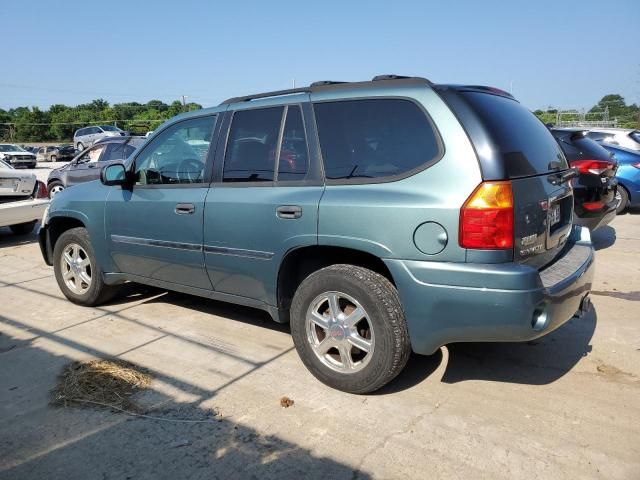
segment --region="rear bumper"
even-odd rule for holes
[[[594,253],[587,230],[575,227],[571,243],[553,264],[541,271],[528,266],[511,263],[503,264],[462,264],[393,260],[385,261],[395,281],[404,307],[413,349],[416,353],[431,354],[444,344],[457,342],[525,341],[540,337],[558,328],[588,305],[587,297],[590,290],[594,273]]]

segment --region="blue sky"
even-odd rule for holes
[[[640,0],[580,1],[383,1],[206,1],[186,0],[126,1],[116,0],[96,1],[1,0],[2,47],[0,74],[0,109],[24,105],[46,107],[53,103],[78,104],[102,97],[112,103],[156,99],[171,101],[183,96],[209,107],[230,96],[290,87],[294,79],[299,86],[318,80],[360,80],[384,73],[425,76],[435,82],[484,84],[510,90],[530,109],[554,105],[562,108],[589,107],[607,93],[620,93],[630,102],[640,103]]]

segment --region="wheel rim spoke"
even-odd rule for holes
[[[366,313],[363,308],[358,307],[352,312],[344,319],[344,323],[347,328],[352,328],[361,320],[365,317]]]
[[[328,351],[332,348],[337,347],[337,342],[332,338],[327,336],[317,345],[314,346],[315,351],[320,355],[326,355]]]
[[[330,319],[321,314],[316,311],[313,311],[310,320],[317,325],[325,330],[328,330],[330,321]]]
[[[339,345],[338,349],[340,356],[341,361],[345,369],[353,369],[354,365],[353,360],[351,354],[351,347],[343,342]]]
[[[72,265],[74,260],[73,259],[71,255],[67,252],[64,252],[63,256],[66,263],[70,266]]]
[[[335,292],[331,292],[327,297],[329,305],[329,310],[332,320],[337,320],[338,316],[341,312],[339,307],[338,296]]]
[[[350,344],[361,350],[368,353],[371,349],[372,344],[370,340],[366,339],[359,335],[360,334],[355,333],[348,337],[347,340]]]

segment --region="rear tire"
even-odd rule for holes
[[[36,220],[31,222],[23,223],[21,224],[11,225],[10,228],[13,233],[17,235],[24,235],[28,234],[32,232],[36,224]]]
[[[57,162],[57,157],[54,155],[53,154],[50,158],[50,162],[54,162],[53,163]]]
[[[103,273],[97,261],[87,230],[81,226],[65,231],[56,241],[53,254],[53,265],[56,280],[62,292],[71,302],[86,306],[95,306],[103,303],[114,297],[119,289],[115,286],[106,285],[103,280]]]
[[[626,209],[628,205],[629,200],[629,196],[626,190],[622,185],[618,185],[617,193],[620,197],[620,201],[617,208],[616,209],[616,214],[619,215],[623,213]]]
[[[406,365],[411,349],[405,318],[397,291],[388,279],[368,269],[353,265],[337,264],[316,271],[303,280],[295,293],[291,307],[291,330],[295,346],[303,363],[317,379],[329,386],[349,393],[362,394],[377,390],[396,377]]]

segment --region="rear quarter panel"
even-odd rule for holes
[[[339,246],[365,251],[382,258],[465,262],[465,250],[458,245],[458,227],[460,207],[481,181],[481,173],[475,152],[465,132],[453,114],[433,90],[422,86],[398,91],[391,88],[387,90],[379,89],[366,97],[409,97],[424,107],[431,117],[440,134],[444,148],[444,155],[437,163],[411,177],[386,183],[350,185],[327,185],[319,207],[319,244]],[[418,250],[413,241],[415,229],[425,222],[437,222],[447,231],[447,244],[440,253],[429,255]],[[363,98],[362,90],[345,93],[341,98]],[[323,100],[323,94],[313,94],[312,101]]]

